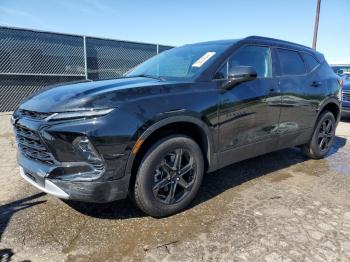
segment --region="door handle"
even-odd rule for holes
[[[312,87],[318,87],[322,85],[322,82],[317,81],[313,81],[311,84]]]

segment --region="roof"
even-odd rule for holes
[[[315,50],[311,48],[310,47],[295,43],[277,39],[259,36],[249,36],[244,38],[238,39],[234,39],[218,40],[195,43],[193,44],[216,44],[233,45],[239,42],[245,42],[258,43],[277,46],[284,47],[282,46],[288,47],[292,47],[299,50],[305,50],[315,52]]]
[[[304,51],[309,53],[313,53],[317,58],[319,62],[323,62],[325,59],[322,53],[319,52],[315,50],[310,47],[295,43],[287,41],[271,38],[259,36],[249,36],[247,37],[240,40],[240,41],[244,43],[253,43],[264,44],[277,47],[294,49],[300,51]]]
[[[250,43],[266,45],[292,49],[312,53],[317,57],[320,62],[324,61],[324,56],[320,53],[310,47],[295,43],[287,41],[272,38],[259,36],[249,36],[244,38],[238,39],[232,39],[220,40],[195,43],[192,45],[219,44],[225,45],[229,46],[233,46],[232,47],[238,43]]]
[[[315,50],[310,47],[295,43],[283,40],[259,36],[249,36],[240,40],[246,42],[264,43],[271,45],[279,46],[284,47],[282,46],[288,47],[292,47],[299,50],[305,50],[315,52]]]

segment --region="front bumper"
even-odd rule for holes
[[[54,167],[49,166],[27,158],[19,152],[18,157],[18,162],[20,166],[20,173],[23,178],[32,185],[44,192],[63,199],[68,199],[89,202],[103,203],[126,198],[128,193],[129,179],[128,175],[116,180],[98,182],[92,181],[86,181],[82,182],[56,179],[54,178],[50,178],[50,174],[54,171]]]
[[[43,191],[60,198],[91,202],[108,202],[125,198],[128,193],[130,175],[126,175],[124,171],[128,154],[125,149],[129,141],[120,140],[117,132],[115,137],[108,133],[111,129],[104,126],[110,121],[105,121],[101,118],[72,121],[66,121],[51,123],[39,120],[34,120],[16,113],[12,121],[18,147],[18,163],[21,168],[21,176],[31,184]],[[99,155],[102,164],[84,153],[94,151]],[[81,138],[83,148],[79,148],[75,142],[78,137],[83,138],[88,138],[86,142]]]
[[[69,199],[69,194],[68,194],[49,180],[47,178],[46,180],[44,179],[42,184],[39,184],[34,176],[27,172],[21,167],[20,168],[20,175],[29,183],[40,190],[48,194],[50,194],[59,198],[65,199]]]

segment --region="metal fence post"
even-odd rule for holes
[[[87,55],[86,40],[86,36],[83,36],[84,50],[84,56],[85,72],[85,79],[88,80],[87,64]]]
[[[156,45],[157,49],[156,47],[157,53],[158,55],[159,53],[159,44]]]

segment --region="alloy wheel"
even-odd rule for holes
[[[195,181],[196,171],[195,173],[196,167],[195,169],[196,164],[194,158],[191,153],[187,149],[179,148],[166,154],[162,159],[154,172],[152,189],[154,197],[159,201],[165,204],[171,205],[179,202],[183,199],[190,193]]]
[[[331,145],[331,142],[334,134],[333,133],[334,130],[333,123],[330,119],[325,119],[322,123],[319,129],[318,140],[318,146],[320,151],[324,151],[328,150]]]

